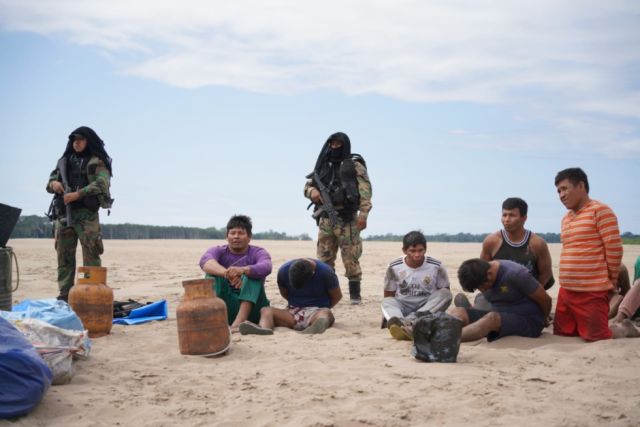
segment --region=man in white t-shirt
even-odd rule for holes
[[[403,249],[404,257],[397,258],[388,265],[384,280],[384,297],[381,306],[386,323],[393,338],[401,340],[412,340],[412,324],[421,313],[432,312],[444,312],[450,304],[452,299],[447,272],[441,262],[431,257],[426,256],[427,245],[425,236],[419,231],[412,231],[403,236]]]

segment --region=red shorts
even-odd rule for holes
[[[577,292],[560,288],[557,301],[553,327],[553,333],[556,335],[571,336],[579,336],[586,341],[594,341],[612,338],[612,333],[608,326],[609,300],[608,291],[586,292]]]

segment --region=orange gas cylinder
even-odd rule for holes
[[[227,321],[227,310],[225,302],[221,299],[216,297],[212,279],[199,279],[195,280],[182,281],[185,292],[183,300],[178,306],[176,312],[180,354],[211,356],[225,353],[230,344],[230,331]]]
[[[80,318],[84,326],[88,331],[90,338],[97,338],[106,335],[111,331],[113,315],[113,290],[106,285],[106,275],[107,269],[103,267],[95,267],[87,266],[78,268],[78,277],[76,285],[72,287],[69,293],[69,304],[74,311]]]

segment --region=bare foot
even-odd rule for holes
[[[620,322],[615,322],[611,324],[610,328],[613,334],[613,338],[617,339],[620,338],[635,338],[640,337],[640,332],[633,324],[629,319],[625,319]]]

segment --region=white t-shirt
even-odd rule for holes
[[[397,258],[388,265],[384,280],[384,291],[395,291],[395,298],[418,297],[427,297],[437,290],[450,287],[447,273],[445,268],[439,260],[426,256],[422,265],[417,268],[412,268],[407,265],[404,257]]]

